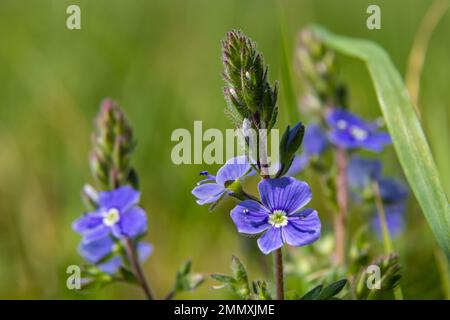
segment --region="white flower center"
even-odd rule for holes
[[[119,210],[115,208],[110,208],[104,216],[103,219],[103,224],[110,227],[117,223],[120,219],[120,217]]]
[[[338,129],[343,130],[347,128],[347,122],[344,120],[339,120],[338,119],[337,124]]]
[[[277,228],[286,226],[288,223],[288,218],[286,212],[282,210],[275,210],[269,216],[268,222],[274,227]]]
[[[363,141],[367,138],[368,134],[367,131],[358,127],[352,127],[350,130],[351,135],[357,140],[362,141]]]

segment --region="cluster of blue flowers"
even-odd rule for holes
[[[301,246],[309,244],[315,241],[320,237],[321,225],[317,212],[312,209],[302,209],[312,199],[312,193],[308,184],[290,177],[284,177],[273,179],[263,179],[258,185],[260,200],[252,197],[239,203],[231,212],[231,217],[240,233],[253,235],[261,234],[257,242],[260,249],[265,255],[282,247],[284,243],[294,246]],[[200,173],[208,177],[202,181],[192,190],[193,195],[197,197],[198,204],[207,204],[216,202],[226,195],[233,195],[240,190],[242,178],[253,174],[251,166],[244,155],[229,160],[218,172],[216,177],[205,172]]]
[[[125,264],[124,257],[121,251],[123,241],[127,238],[136,241],[147,231],[147,219],[145,211],[137,205],[141,194],[130,186],[123,186],[111,191],[100,192],[94,196],[92,200],[97,206],[96,210],[85,214],[73,223],[73,229],[83,236],[79,248],[80,255],[91,263],[96,264],[100,270],[109,274],[114,274]],[[135,245],[140,262],[143,262],[152,252],[152,245],[146,242],[138,241]]]
[[[391,144],[390,134],[379,131],[379,124],[375,122],[367,122],[349,111],[339,108],[333,108],[325,115],[326,127],[317,123],[310,124],[306,129],[303,146],[302,153],[295,158],[288,174],[294,176],[306,168],[311,162],[315,162],[332,145],[348,150],[363,149],[374,152],[381,152],[386,145]],[[388,228],[392,236],[398,235],[403,228],[404,224],[403,214],[408,193],[406,186],[398,179],[381,177],[382,163],[377,159],[362,158],[355,154],[350,161],[347,170],[348,181],[350,190],[356,200],[360,200],[364,190],[370,187],[373,182],[378,183],[385,210]],[[373,226],[379,233],[380,225],[378,217],[374,217]]]

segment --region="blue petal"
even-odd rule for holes
[[[259,193],[263,204],[266,207],[272,212],[275,210],[284,210],[288,215],[296,212],[310,201],[312,197],[311,191],[307,183],[302,181],[297,180],[291,177],[283,177],[276,179],[265,179],[258,184]]]
[[[245,155],[229,159],[217,172],[216,181],[219,185],[225,186],[227,181],[234,181],[239,178],[243,177],[250,169],[251,167]]]
[[[321,231],[321,223],[316,210],[310,209],[305,209],[299,213],[289,216],[288,220],[288,224],[284,227],[282,229],[283,240],[290,245],[295,246],[301,246],[309,244],[315,241],[320,237]]]
[[[326,134],[323,129],[319,124],[313,123],[306,127],[305,135],[303,141],[302,148],[305,153],[311,156],[313,155],[318,156],[324,152],[328,144],[328,140]]]
[[[393,144],[389,134],[384,132],[380,132],[378,133],[374,133],[370,134],[366,140],[361,144],[362,147],[368,150],[376,152],[381,152],[387,144],[388,145]]]
[[[270,227],[257,241],[258,245],[261,251],[266,255],[273,251],[282,247],[283,245],[282,231],[281,228]]]
[[[121,214],[120,219],[117,225],[119,228],[113,228],[114,235],[117,237],[121,237],[125,236],[126,237],[133,238],[144,233],[147,229],[147,217],[145,212],[142,208],[138,207],[134,207],[123,214]]]
[[[192,194],[198,199],[197,203],[202,205],[205,204],[212,203],[218,200],[226,190],[223,186],[216,183],[206,183],[208,184],[204,184],[197,186],[192,190]]]
[[[387,225],[390,236],[395,237],[399,235],[404,229],[405,225],[404,215],[403,214],[405,209],[404,204],[398,204],[394,205],[388,205],[384,207],[386,220]],[[373,221],[373,226],[377,234],[380,239],[382,238],[381,223],[378,214],[375,214]]]
[[[139,260],[141,263],[145,261],[151,254],[153,251],[153,247],[150,243],[146,242],[139,242],[137,245],[137,249]]]
[[[101,192],[99,195],[99,203],[100,207],[108,209],[111,208],[115,208],[122,212],[126,211],[137,204],[139,201],[140,193],[131,187],[129,186],[124,186],[114,190]]]
[[[408,195],[408,190],[405,184],[400,181],[401,180],[389,178],[379,179],[379,185],[381,197],[384,202],[391,203],[395,203],[404,201]]]
[[[262,206],[258,202],[251,200],[245,200],[238,204],[231,212],[231,217],[237,228],[239,232],[249,234],[256,234],[260,233],[269,227],[268,220],[269,212]]]
[[[73,230],[79,233],[83,234],[97,227],[102,224],[102,216],[98,213],[100,212],[92,212],[94,213],[89,213],[84,215],[73,222],[72,226]]]
[[[346,130],[350,126],[367,127],[368,129],[366,122],[359,117],[352,113],[348,111],[341,108],[334,108],[326,115],[326,120],[329,126],[341,130]],[[346,129],[340,126],[341,121],[344,121],[347,125]]]
[[[329,134],[329,138],[332,143],[346,149],[350,149],[357,148],[361,146],[361,141],[356,140],[351,134],[347,131],[332,129]]]
[[[350,187],[354,189],[362,189],[366,187],[374,181],[378,180],[381,174],[382,166],[381,162],[377,159],[363,158],[357,155],[356,155],[351,158],[347,170],[348,182]]]
[[[103,238],[93,242],[87,243],[81,243],[78,249],[81,256],[89,262],[95,264],[107,255],[111,253],[114,245],[114,241],[109,236],[104,238]]]
[[[292,163],[287,173],[285,174],[288,176],[295,176],[299,173],[304,170],[307,165],[309,164],[310,157],[306,153],[302,153],[299,157],[297,154],[294,158]]]
[[[122,264],[122,260],[121,257],[117,256],[116,256],[103,263],[98,265],[98,268],[102,271],[111,275],[115,274],[118,271]]]
[[[83,235],[82,242],[86,244],[103,238],[108,236],[111,232],[111,228],[108,227],[102,224],[100,224],[96,227],[85,231],[81,234]]]

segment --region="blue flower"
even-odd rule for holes
[[[113,274],[117,272],[120,267],[124,265],[123,258],[119,255],[117,255],[118,245],[110,236],[87,243],[81,243],[78,249],[81,256],[89,262],[97,265],[100,270],[109,274]],[[146,242],[138,242],[136,247],[138,256],[141,263],[146,260],[153,250],[153,246]],[[111,253],[111,258],[107,258]]]
[[[408,195],[408,190],[405,184],[401,181],[397,179],[389,178],[383,178],[378,180],[379,184],[380,194],[383,202],[390,204],[400,203],[405,201]]]
[[[312,158],[318,157],[325,151],[328,146],[328,142],[326,134],[324,130],[320,125],[316,123],[312,123],[306,127],[305,134],[302,145],[302,152],[300,156],[295,156],[290,168],[287,174],[289,176],[293,176],[297,174],[303,170],[309,163]]]
[[[326,119],[328,124],[331,129],[329,136],[332,143],[341,147],[348,149],[361,148],[376,152],[382,151],[385,145],[391,144],[391,140],[389,134],[384,132],[378,132],[378,125],[366,122],[357,116],[341,108],[333,108],[327,115]]]
[[[220,198],[230,191],[226,188],[237,180],[243,177],[249,173],[251,169],[251,165],[247,160],[246,156],[239,156],[228,160],[218,171],[216,177],[210,174],[206,171],[199,173],[207,178],[201,181],[200,181],[196,187],[192,190],[192,194],[198,199],[197,203],[201,205],[217,202]]]
[[[126,237],[133,238],[146,232],[147,226],[147,218],[144,210],[137,206],[140,196],[139,192],[128,186],[124,186],[114,190],[101,192],[98,194],[98,206],[97,210],[86,214],[73,223],[73,229],[83,236],[83,243],[88,243],[102,239],[112,234],[115,237],[120,239]]]
[[[320,220],[316,211],[312,209],[304,209],[300,211],[312,198],[312,194],[308,184],[290,177],[285,177],[276,179],[267,179],[263,180],[259,183],[258,188],[261,199],[261,203],[251,200],[245,200],[238,204],[231,212],[231,217],[237,228],[240,233],[249,234],[259,234],[264,232],[258,240],[258,246],[263,253],[267,254],[283,246],[284,243],[294,246],[301,246],[309,244],[317,240],[320,236],[321,225]]]
[[[398,204],[385,205],[384,207],[386,222],[389,233],[392,237],[396,237],[403,231],[405,224],[404,215],[405,207],[405,203],[396,203]],[[380,238],[382,237],[382,233],[379,215],[375,215],[373,218],[372,225],[378,236]]]
[[[360,191],[369,186],[373,182],[378,180],[381,176],[382,166],[381,162],[377,159],[363,158],[358,155],[356,155],[351,158],[347,168],[347,172],[348,182],[350,189],[360,190]]]

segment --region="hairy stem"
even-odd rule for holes
[[[134,273],[148,300],[155,300],[155,297],[146,279],[140,264],[139,261],[135,246],[134,247],[133,241],[129,238],[125,238],[125,246],[128,258],[132,266]]]
[[[392,241],[388,227],[384,207],[381,196],[378,182],[374,182],[372,185],[372,189],[374,196],[375,203],[377,210],[379,218],[382,234],[384,248],[386,256],[393,253],[393,246]],[[403,294],[400,285],[394,288],[394,295],[397,300],[403,300]]]
[[[283,263],[282,248],[278,248],[274,253],[274,267],[275,275],[274,273],[275,279],[276,295],[276,299],[279,300],[284,300],[284,286],[283,267]]]
[[[346,217],[348,209],[348,193],[347,170],[347,156],[344,149],[338,148],[336,151],[336,155],[338,166],[337,189],[337,201],[339,210],[337,215],[335,215],[334,223],[335,239],[335,259],[336,263],[340,266],[345,266],[345,245],[346,221]]]

